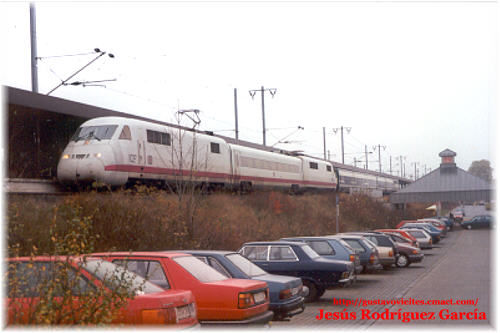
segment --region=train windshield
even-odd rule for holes
[[[95,139],[99,141],[102,140],[106,140],[111,138],[117,129],[118,125],[104,125],[100,126],[91,126],[79,127],[70,140],[76,142],[80,140],[86,140]]]

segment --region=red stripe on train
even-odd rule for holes
[[[152,167],[131,165],[109,165],[105,167],[105,171],[132,172],[140,173],[157,174],[180,176],[187,176],[192,175],[196,177],[205,177],[221,179],[226,179],[229,181],[232,179],[237,181],[244,180],[267,182],[281,183],[322,186],[335,188],[337,183],[332,183],[316,181],[306,181],[300,180],[251,176],[243,176],[239,175],[234,177],[230,174],[213,172],[199,171],[194,171],[191,175],[191,171],[167,168]]]

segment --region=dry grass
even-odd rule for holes
[[[238,195],[222,193],[195,197],[192,205],[174,195],[156,191],[142,191],[131,194],[123,192],[75,194],[67,197],[38,198],[13,196],[8,198],[8,245],[19,244],[20,253],[28,254],[34,244],[40,252],[51,253],[49,227],[54,222],[61,233],[72,229],[68,221],[74,214],[75,209],[80,209],[82,217],[89,217],[92,222],[91,232],[95,237],[95,251],[125,250],[162,250],[198,248],[236,250],[246,241],[273,240],[288,236],[303,235],[323,235],[335,233],[336,208],[334,194],[310,194],[292,196],[279,192],[261,192],[248,195]],[[401,220],[426,216],[425,205],[411,206],[403,212],[391,209],[388,205],[364,195],[348,195],[340,194],[340,231],[366,230],[382,227],[392,227]]]

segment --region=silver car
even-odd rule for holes
[[[432,247],[432,238],[425,230],[421,229],[412,229],[408,228],[408,229],[405,228],[404,230],[417,239],[420,248],[423,249],[431,249]]]

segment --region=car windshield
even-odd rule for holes
[[[300,247],[302,248],[302,249],[306,254],[308,256],[312,259],[314,259],[320,257],[317,252],[316,252],[308,245],[304,245]]]
[[[415,228],[420,229],[431,232],[431,231],[428,225],[422,224],[413,224],[411,225],[406,225],[402,228]]]
[[[349,251],[351,251],[353,253],[355,252],[354,248],[349,244],[345,241],[341,239],[336,240]]]
[[[432,231],[436,232],[440,232],[440,230],[431,224],[427,226],[429,227],[428,228]]]
[[[316,252],[320,255],[335,255],[335,252],[331,245],[327,241],[319,240],[307,240],[306,243]]]
[[[71,141],[78,142],[76,141],[82,140],[95,139],[99,141],[102,140],[110,139],[116,130],[119,125],[103,125],[101,126],[91,126],[79,127],[73,136],[72,135]]]
[[[244,257],[239,254],[230,254],[225,257],[230,261],[242,271],[242,272],[251,277],[254,277],[262,275],[267,274],[266,272],[256,265]]]
[[[424,233],[420,231],[408,231],[409,234],[416,238],[426,238]]]
[[[177,263],[197,279],[202,282],[206,283],[211,282],[215,282],[225,280],[229,278],[220,273],[210,266],[201,261],[193,256],[183,256],[181,257],[175,257],[174,260]]]
[[[360,240],[365,243],[368,247],[372,249],[376,249],[376,245],[368,239],[364,238]]]
[[[107,261],[101,260],[87,260],[80,265],[91,274],[95,276],[105,284],[109,288],[113,290],[125,286],[129,291],[133,291],[137,294],[141,293],[148,294],[161,292],[165,290],[139,276],[119,266]]]
[[[378,245],[388,247],[393,247],[394,245],[391,241],[389,237],[383,236],[378,236],[374,238],[376,238],[378,242]]]
[[[345,239],[346,244],[347,243],[358,252],[364,252],[366,251],[364,247],[360,244],[358,240],[352,239]]]
[[[394,240],[401,243],[411,243],[411,240],[408,239],[404,237],[397,235],[391,235],[391,236],[393,239]]]

